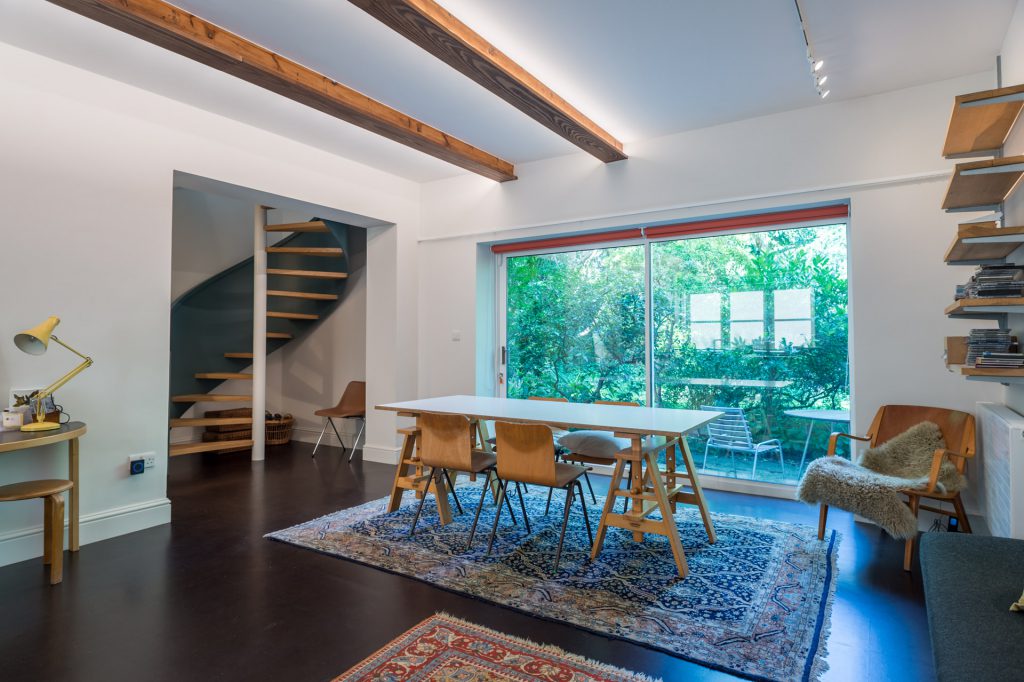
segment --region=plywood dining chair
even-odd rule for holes
[[[594,542],[580,479],[586,471],[585,467],[556,462],[554,441],[551,428],[543,424],[525,424],[497,421],[495,425],[497,444],[497,474],[500,480],[499,499],[487,551],[488,556],[492,549],[501,513],[501,501],[507,499],[508,483],[533,484],[567,491],[561,529],[554,565],[554,572],[557,573],[572,503],[578,493],[590,542]],[[532,532],[521,491],[519,495],[521,510],[524,514],[527,533]]]
[[[879,408],[865,437],[836,432],[830,435],[827,456],[835,456],[839,438],[868,442],[870,448],[876,447],[922,422],[931,422],[938,425],[947,448],[934,450],[928,485],[923,489],[907,489],[899,491],[907,497],[906,503],[916,518],[920,509],[947,516],[956,517],[964,532],[971,533],[971,527],[959,491],[951,493],[939,489],[938,482],[941,466],[947,459],[952,462],[961,475],[965,474],[967,460],[975,456],[975,418],[971,413],[943,408],[903,405],[885,405]],[[905,540],[904,569],[910,572],[916,537]],[[824,539],[829,506],[820,504],[818,535],[819,540]],[[954,508],[953,512],[937,507],[920,504],[922,498],[943,502],[950,502]]]
[[[623,438],[618,438],[607,432],[593,432],[593,437],[598,439],[603,447],[590,449],[586,452],[578,452],[570,449],[569,453],[562,455],[563,461],[585,465],[606,466],[615,466],[615,452],[630,447],[630,440]],[[629,401],[615,401],[597,400],[593,404],[602,405],[640,407],[640,403]],[[596,496],[589,475],[585,472],[584,479],[592,498],[593,504],[597,503]],[[627,501],[624,497],[623,501],[624,509]],[[549,492],[549,504],[551,498]]]
[[[427,469],[424,476],[422,494],[409,533],[410,537],[414,534],[429,490],[451,492],[460,514],[462,509],[450,472],[474,474],[487,473],[467,544],[472,545],[481,510],[493,476],[499,476],[496,472],[496,460],[495,455],[473,449],[473,421],[462,415],[422,414],[418,419],[420,446],[419,459]],[[513,522],[515,517],[510,503],[506,500]]]
[[[315,445],[312,455],[314,457],[329,424],[338,438],[343,456],[346,449],[343,441],[332,419],[358,419],[361,423],[349,456],[349,461],[351,461],[365,428],[366,392],[366,383],[362,381],[350,381],[337,405],[333,407],[317,410],[314,415],[325,418],[323,429]]]
[[[0,486],[0,502],[24,500],[42,498],[44,502],[44,564],[49,565],[49,582],[54,585],[62,582],[64,523],[64,493],[73,488],[73,482],[69,480],[57,479],[31,481]]]

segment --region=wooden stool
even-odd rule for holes
[[[0,502],[44,498],[44,564],[50,564],[50,584],[56,584],[62,581],[64,514],[64,493],[73,487],[72,480],[50,479],[25,482],[0,486]]]

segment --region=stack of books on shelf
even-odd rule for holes
[[[991,353],[1001,354],[1014,353],[1017,349],[1010,329],[997,328],[993,329],[972,329],[968,336],[965,364],[970,367],[981,366],[977,362]]]
[[[976,298],[1008,298],[1024,296],[1024,266],[1009,264],[987,265],[979,267],[966,284],[956,286],[956,300]]]

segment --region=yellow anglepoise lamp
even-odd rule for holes
[[[52,333],[54,329],[60,322],[59,318],[52,316],[37,326],[14,335],[14,342],[19,349],[26,353],[33,355],[40,355],[46,352],[50,340],[54,341],[63,346],[76,355],[83,358],[83,362],[59,379],[45,388],[38,391],[35,397],[36,403],[35,422],[23,425],[20,430],[30,432],[60,429],[61,424],[46,421],[45,400],[74,377],[93,364],[93,360],[79,352],[62,341]]]

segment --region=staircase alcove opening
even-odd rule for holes
[[[175,187],[173,211],[171,336],[170,341],[169,456],[210,456],[251,449],[251,415],[252,378],[254,208],[260,204],[247,197],[230,196],[191,187]],[[266,210],[267,332],[266,407],[270,412],[294,417],[293,439],[312,441],[320,434],[320,424],[313,411],[335,403],[348,381],[366,379],[367,231],[362,227],[322,217],[331,213],[306,206],[288,206],[275,196],[262,204],[275,207]],[[352,425],[338,423],[349,447],[356,433]]]

